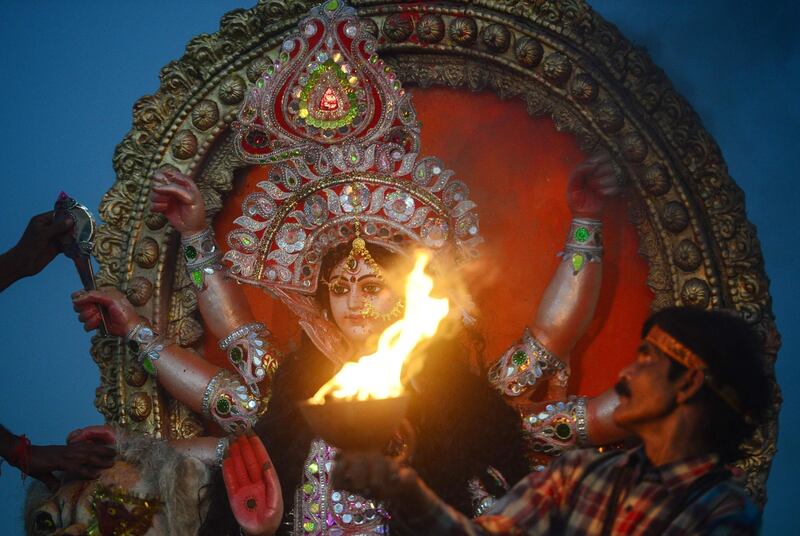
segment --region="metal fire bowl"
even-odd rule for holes
[[[349,401],[330,399],[323,405],[310,404],[306,401],[298,403],[301,412],[311,428],[321,438],[333,446],[345,450],[371,450],[382,449],[400,426],[405,416],[409,401],[408,395],[385,399],[372,399],[364,401]]]

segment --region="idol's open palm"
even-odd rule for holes
[[[274,534],[278,529],[283,513],[283,500],[279,480],[265,447],[256,435],[243,435],[236,439],[230,446],[228,455],[223,463],[223,475],[231,508],[239,524],[246,533],[252,536],[265,536]]]

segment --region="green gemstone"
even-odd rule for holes
[[[282,52],[279,57],[282,62],[286,62],[289,58],[289,54],[285,52]]]
[[[249,246],[252,245],[253,241],[249,238],[246,236],[242,236],[241,240],[242,242],[245,246]]]
[[[313,493],[314,489],[313,485],[309,483],[307,483],[302,486],[302,488],[305,494],[309,494]]]
[[[273,65],[271,65],[267,67],[266,71],[269,76],[273,75],[275,71],[275,69]]]
[[[515,365],[520,366],[525,365],[528,361],[528,355],[523,351],[518,349],[512,356],[512,361]]]
[[[558,423],[555,428],[555,434],[560,440],[565,441],[571,438],[572,434],[571,428],[568,424],[564,423]]]
[[[577,253],[572,255],[572,263],[573,269],[576,274],[582,269],[585,263],[585,256],[579,253]]]
[[[190,260],[195,260],[197,257],[197,249],[190,245],[185,247],[184,252],[186,259],[192,261]]]
[[[320,509],[320,507],[319,503],[312,503],[309,508],[309,509],[312,514],[316,514],[319,513]]]
[[[378,56],[376,55],[371,55],[369,59],[370,63],[371,63],[375,64],[378,60]]]
[[[316,527],[316,523],[311,521],[308,521],[303,524],[304,531],[310,533],[314,531]]]
[[[220,398],[216,404],[216,409],[218,413],[222,415],[227,415],[230,411],[231,407],[230,401],[225,398]]]
[[[191,272],[190,276],[193,283],[198,289],[202,289],[204,286],[204,280],[203,275],[201,270],[196,270]]]
[[[580,226],[574,231],[574,236],[575,240],[581,243],[585,242],[589,239],[590,235],[589,231],[586,227]]]
[[[155,376],[156,374],[156,370],[155,366],[152,361],[149,357],[145,357],[145,358],[142,363],[142,366],[145,371],[146,372],[151,376]]]
[[[356,163],[358,160],[358,156],[354,154],[350,156],[350,158],[351,162]]]
[[[316,474],[318,472],[319,468],[318,464],[313,462],[308,465],[309,472],[312,474]]]
[[[231,360],[236,364],[240,364],[243,360],[244,355],[242,349],[237,346],[231,349],[230,356]]]
[[[339,1],[337,0],[331,0],[325,4],[325,9],[329,11],[333,11],[336,10],[339,6]]]
[[[256,83],[257,87],[262,88],[266,87],[265,86],[265,82],[263,78],[259,78]]]

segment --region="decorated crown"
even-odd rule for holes
[[[224,258],[231,263],[230,274],[245,283],[311,294],[316,291],[322,258],[332,247],[353,240],[357,226],[365,240],[399,253],[410,243],[419,243],[436,251],[448,251],[458,262],[475,256],[480,239],[476,204],[469,199],[469,189],[436,157],[419,157],[420,127],[410,98],[390,67],[375,54],[375,39],[362,28],[354,10],[339,0],[331,0],[313,9],[299,25],[300,31],[283,41],[279,57],[250,90],[235,122],[237,152],[247,163],[267,164],[265,179],[257,184],[259,191],[249,194],[242,203],[243,214],[233,222],[239,227],[228,233],[229,250]]]

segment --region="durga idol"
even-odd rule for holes
[[[407,265],[411,249],[422,246],[434,252],[433,273],[444,289],[478,258],[481,242],[478,207],[468,188],[438,157],[420,155],[420,129],[411,98],[393,72],[376,54],[376,44],[349,6],[335,0],[313,9],[281,46],[280,55],[249,92],[234,124],[237,150],[243,160],[264,170],[264,179],[244,199],[240,216],[220,248],[208,223],[200,190],[192,179],[170,168],[153,175],[150,211],[164,214],[181,237],[182,260],[196,288],[200,314],[231,363],[221,370],[190,348],[183,348],[145,322],[119,291],[96,291],[80,294],[74,302],[86,329],[95,329],[101,320],[95,304],[106,308],[109,333],[128,339],[146,368],[171,395],[233,435],[254,431],[265,445],[281,483],[256,493],[241,484],[248,460],[232,450],[233,461],[212,476],[209,507],[201,534],[237,534],[240,526],[247,534],[403,534],[403,530],[376,501],[328,486],[333,449],[313,434],[300,415],[296,403],[313,395],[344,363],[368,352],[377,335],[402,314],[404,306],[395,275]],[[409,387],[411,401],[408,418],[418,438],[408,460],[439,495],[469,515],[482,513],[511,484],[528,472],[531,451],[553,455],[573,446],[618,438],[609,414],[615,395],[567,398],[569,355],[594,315],[602,278],[602,216],[606,201],[620,189],[608,157],[594,157],[574,169],[566,195],[573,217],[560,263],[535,314],[484,378],[471,371],[470,362],[484,362],[476,312],[462,288],[450,296],[455,312],[450,337],[440,337],[426,350],[428,361]],[[253,315],[240,284],[259,286],[289,307],[304,332],[299,348],[283,357],[269,337],[268,328]],[[224,458],[230,440],[207,437],[182,442],[180,447],[212,463]],[[516,407],[533,407],[516,402],[535,392],[547,408],[521,416]]]

